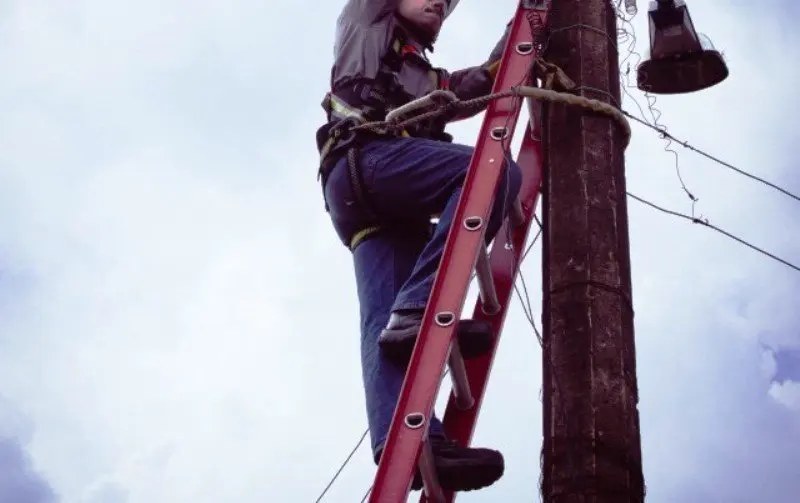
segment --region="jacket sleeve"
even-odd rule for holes
[[[491,92],[506,42],[510,33],[511,22],[509,22],[504,33],[491,52],[488,59],[480,65],[466,68],[452,72],[449,77],[450,89],[457,95],[460,100],[468,100],[487,95]],[[484,109],[473,109],[472,113],[461,115],[457,119],[463,119],[479,114]]]
[[[372,24],[384,17],[395,12],[401,0],[348,0],[342,12],[342,17],[352,21],[368,25]]]

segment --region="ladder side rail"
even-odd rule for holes
[[[374,503],[405,503],[420,454],[423,440],[427,438],[428,426],[445,363],[449,353],[454,330],[464,304],[471,277],[484,236],[485,224],[494,198],[505,157],[503,142],[491,140],[490,132],[499,128],[507,128],[506,141],[511,142],[523,100],[511,96],[492,101],[488,105],[441,260],[422,322],[418,339],[410,361],[375,478],[369,502]],[[492,92],[510,89],[527,81],[534,51],[517,51],[517,43],[533,43],[531,29],[525,15],[528,10],[522,0],[515,15]],[[481,217],[482,225],[473,231],[464,226],[466,217]],[[449,321],[442,318],[447,314],[451,315]]]
[[[455,395],[451,392],[443,419],[444,429],[449,438],[464,446],[470,446],[484,397],[486,389],[508,309],[513,298],[514,286],[519,270],[521,258],[528,238],[538,200],[542,173],[541,168],[542,157],[538,132],[538,128],[532,129],[529,124],[518,157],[518,162],[523,172],[523,184],[520,195],[523,210],[524,220],[521,225],[514,227],[510,221],[506,222],[497,237],[505,236],[507,226],[512,225],[510,230],[512,248],[508,249],[503,242],[496,242],[490,254],[490,265],[493,278],[497,288],[501,311],[494,315],[487,315],[483,309],[483,302],[478,297],[474,310],[473,319],[490,322],[495,338],[492,350],[485,356],[465,362],[468,382],[470,383],[474,406],[467,410],[459,408],[455,400]],[[445,491],[445,503],[453,503],[456,495],[450,491]],[[431,503],[430,499],[423,493],[420,498],[420,503]]]
[[[495,315],[489,315],[484,312],[482,299],[477,298],[473,314],[473,319],[485,321],[491,324],[493,333],[497,334],[494,341],[492,350],[483,357],[466,361],[467,374],[476,403],[474,407],[468,410],[462,410],[458,408],[451,393],[443,420],[446,434],[461,445],[468,446],[471,442],[475,424],[484,394],[485,388],[505,321],[505,316],[513,298],[514,286],[521,265],[520,260],[532,226],[533,218],[540,194],[543,156],[541,148],[541,132],[538,123],[534,125],[529,124],[519,152],[517,161],[523,172],[523,183],[520,194],[524,218],[524,222],[518,227],[511,226],[511,249],[496,244],[492,249],[490,256],[490,265],[503,311]],[[510,222],[506,222],[500,232],[505,233]]]

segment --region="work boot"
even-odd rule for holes
[[[504,458],[499,451],[483,448],[476,448],[460,447],[454,442],[438,436],[432,436],[430,439],[436,473],[440,485],[444,490],[453,491],[470,491],[480,489],[491,485],[503,476],[504,470]],[[415,491],[422,489],[423,485],[421,474],[417,467],[412,483],[411,489]],[[376,458],[376,463],[380,458],[380,452]]]
[[[401,314],[393,313],[387,326],[381,333],[379,337],[379,345],[385,356],[396,365],[403,367],[408,364],[419,332],[424,311],[418,310]],[[490,323],[475,320],[465,319],[459,321],[455,331],[462,355],[465,360],[473,359],[484,355],[490,351],[494,340]]]

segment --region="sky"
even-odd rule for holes
[[[310,14],[306,2],[233,0],[224,3],[181,0],[0,0],[0,419],[0,503],[128,503],[314,501],[366,427],[359,359],[358,311],[349,252],[338,242],[324,210],[316,177],[314,131],[324,118],[320,103],[328,82],[335,22],[343,0],[319,3]],[[630,201],[629,207],[644,469],[650,503],[793,503],[800,492],[800,288],[800,274],[712,231]],[[794,28],[800,12],[795,2],[693,1],[688,2],[695,25],[724,52],[732,74],[722,85],[696,94],[657,99],[662,121],[676,137],[798,194],[800,187],[793,110],[799,110],[800,36]],[[460,502],[537,501],[541,438],[541,352],[518,301],[510,313],[473,443],[502,449],[506,457],[506,476],[490,489],[458,496]],[[795,232],[800,203],[673,144],[685,185],[698,199],[693,211],[719,226],[786,259],[800,262],[800,233]],[[514,11],[515,1],[464,2],[447,22],[433,57],[435,64],[454,69],[483,61]],[[693,208],[676,175],[675,158],[655,132],[635,124],[626,157],[629,191],[673,210],[690,213]],[[375,471],[365,444],[323,501],[359,502]],[[523,267],[537,321],[540,317],[540,250],[536,246]],[[640,53],[647,48],[646,4],[641,0],[633,25]],[[474,144],[481,117],[452,127],[457,142]],[[622,107],[638,115],[636,101],[646,109],[644,96],[632,89]]]

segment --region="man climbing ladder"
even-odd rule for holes
[[[326,206],[340,240],[352,251],[360,306],[362,369],[374,461],[379,461],[404,379],[406,365],[411,355],[473,153],[473,147],[454,144],[444,130],[445,119],[432,119],[413,125],[397,136],[364,131],[352,134],[352,125],[385,119],[388,112],[439,89],[449,91],[462,101],[489,94],[508,33],[504,34],[485,63],[451,73],[431,65],[425,54],[433,46],[445,18],[452,12],[459,0],[348,0],[338,20],[330,90],[323,103],[328,121],[316,133],[321,157],[320,174]],[[446,438],[441,423],[433,416],[429,430],[433,463],[441,488],[452,491],[474,490],[490,485],[502,476],[505,461],[496,450],[462,447]],[[518,166],[509,160],[503,164],[498,191],[486,223],[485,240],[490,243],[517,197],[522,180]],[[464,359],[479,357],[494,346],[489,324],[460,319],[455,333]],[[418,471],[411,488],[421,489],[422,479]],[[477,108],[450,119],[476,114]],[[430,220],[437,215],[440,221],[432,228]]]

